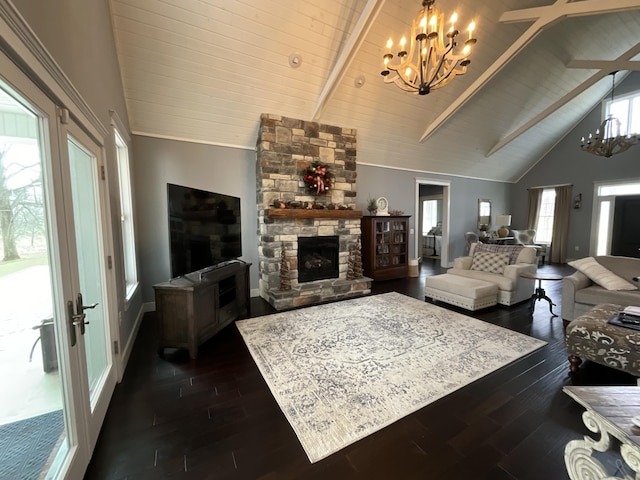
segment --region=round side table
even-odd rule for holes
[[[546,295],[545,291],[542,287],[542,280],[553,281],[558,281],[563,279],[562,275],[547,273],[539,273],[541,272],[531,273],[525,272],[520,274],[520,277],[529,279],[538,280],[538,286],[531,298],[531,302],[530,307],[532,315],[535,308],[535,301],[543,299],[549,302],[549,309],[552,316],[557,317],[558,315],[553,312],[552,307],[557,305]]]

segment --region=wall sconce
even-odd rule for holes
[[[573,208],[576,209],[580,209],[582,205],[582,194],[580,193],[574,197],[574,203]]]

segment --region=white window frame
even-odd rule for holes
[[[535,239],[536,243],[545,244],[549,245],[552,241],[552,236],[556,195],[555,188],[544,188],[541,196],[537,219],[536,220],[536,234]],[[541,228],[540,223],[543,218],[550,228]],[[553,201],[550,201],[551,194]],[[548,211],[550,208],[550,215]]]
[[[135,235],[135,227],[133,203],[133,189],[129,151],[130,137],[126,134],[126,130],[115,112],[111,111],[112,138],[115,150],[119,190],[122,252],[123,256],[123,278],[125,286],[125,310],[127,309],[130,300],[138,289],[139,283],[137,268],[137,261]]]
[[[623,195],[635,195],[640,193],[640,178],[626,179],[596,182],[594,184],[594,199],[591,232],[590,251],[590,255],[606,255],[610,254],[611,248],[611,236],[612,232],[615,202],[616,196]]]
[[[618,104],[625,101],[628,101],[628,105],[626,109],[626,118],[621,118],[620,115],[615,115],[621,123],[621,135],[627,135],[640,134],[640,90],[635,91],[622,96],[616,96],[613,100],[609,99],[604,101],[603,112],[604,119],[608,117],[611,111],[612,104]],[[634,124],[636,128],[631,128]]]

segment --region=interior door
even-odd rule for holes
[[[623,196],[616,196],[611,240],[611,255],[640,258],[640,223],[639,219],[640,205],[640,195],[625,195]]]

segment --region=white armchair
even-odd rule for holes
[[[489,245],[474,243],[470,246],[469,256],[461,257],[454,259],[454,265],[446,273],[498,284],[498,303],[505,305],[511,305],[526,300],[530,300],[535,287],[535,281],[531,279],[520,278],[520,274],[525,272],[532,273],[537,273],[537,266],[536,249],[529,247],[524,247],[520,245]],[[486,271],[472,269],[475,252],[507,253],[510,257],[510,262],[504,269],[503,273],[494,273]]]

